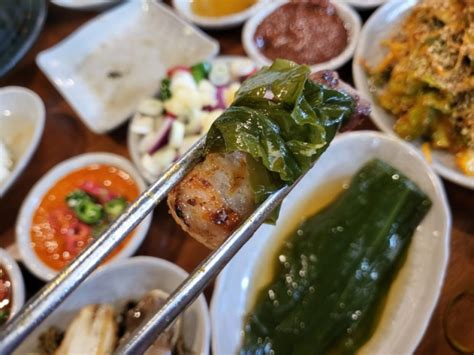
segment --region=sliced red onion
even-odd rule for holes
[[[214,109],[226,109],[227,107],[225,100],[225,90],[226,90],[228,86],[218,86],[216,92],[216,97],[217,103]]]
[[[105,203],[115,198],[119,197],[120,196],[108,190],[107,188],[103,187],[96,183],[92,181],[86,181],[80,185],[80,189],[84,191],[90,195],[96,198],[99,202],[104,203]]]
[[[168,143],[169,135],[172,125],[174,118],[167,116],[157,132],[156,136],[156,140],[152,147],[146,152],[151,155]]]

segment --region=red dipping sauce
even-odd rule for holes
[[[0,264],[0,325],[4,324],[8,319],[10,315],[13,301],[13,293],[11,280],[5,268]]]
[[[265,18],[257,28],[254,39],[257,46],[267,58],[274,60],[278,58],[288,59],[298,63],[312,65],[328,61],[342,53],[348,44],[348,33],[342,20],[338,15],[335,8],[326,0],[319,0],[305,1],[301,0],[292,2],[282,5]]]

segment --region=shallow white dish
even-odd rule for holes
[[[217,17],[207,17],[196,15],[191,8],[191,0],[173,0],[173,6],[176,10],[178,14],[187,20],[203,28],[212,29],[223,29],[235,27],[241,24],[262,7],[266,3],[271,0],[257,0],[255,4],[240,12],[228,15]]]
[[[378,128],[391,136],[398,137],[394,131],[393,127],[395,120],[394,116],[384,110],[377,102],[376,98],[372,95],[366,73],[360,63],[361,60],[366,60],[369,65],[375,65],[381,61],[387,51],[380,45],[381,41],[389,37],[394,34],[401,23],[417,2],[417,0],[411,0],[399,1],[395,0],[388,3],[376,11],[369,19],[362,30],[359,42],[356,51],[353,63],[353,74],[355,86],[362,96],[369,100],[372,106],[371,118]],[[474,177],[470,177],[462,173],[456,166],[453,155],[447,152],[438,150],[432,150],[433,166],[436,171],[443,177],[453,182],[468,188],[474,189]],[[419,141],[413,143],[418,149],[422,145]]]
[[[69,298],[54,311],[51,316],[34,331],[22,344],[14,354],[23,354],[35,352],[39,335],[52,325],[64,330],[73,318],[82,307],[89,304],[109,303],[121,308],[128,300],[137,300],[149,291],[158,288],[170,294],[183,281],[187,278],[188,273],[176,265],[168,261],[157,258],[140,256],[125,260],[112,263],[102,267],[98,270],[74,291]],[[185,345],[195,354],[209,354],[210,326],[208,308],[204,296],[200,295],[196,301],[185,311],[182,325]]]
[[[125,0],[50,0],[50,2],[58,6],[70,9],[79,10],[101,10],[111,6],[116,5],[124,1]]]
[[[355,50],[361,27],[361,21],[359,16],[356,11],[347,5],[337,1],[331,1],[336,9],[337,13],[343,21],[348,32],[349,37],[347,47],[336,57],[328,61],[310,66],[312,72],[327,69],[336,69],[340,67],[350,60]],[[245,24],[242,33],[242,41],[245,51],[250,58],[260,65],[269,65],[273,62],[264,55],[256,45],[254,38],[255,33],[260,23],[270,14],[276,9],[289,1],[287,0],[275,0],[263,7],[250,18]]]
[[[376,7],[381,5],[385,3],[390,0],[339,0],[342,2],[346,3],[359,9],[368,9]]]
[[[24,282],[21,271],[19,267],[15,261],[12,256],[10,256],[6,250],[0,248],[0,264],[7,272],[10,279],[12,283],[12,289],[13,293],[11,313],[10,314],[10,318],[20,310],[24,303],[25,293],[24,286]]]
[[[144,167],[142,163],[141,156],[138,148],[140,139],[140,135],[132,132],[130,124],[128,128],[127,143],[129,152],[133,162],[138,170],[148,183],[152,183],[156,181],[157,177],[149,173]],[[230,56],[220,56],[215,58],[210,61],[212,63],[222,62],[226,63],[230,63],[238,61],[249,61],[248,57],[238,56]]]
[[[104,133],[124,123],[134,110],[140,100],[155,93],[167,68],[180,64],[189,65],[209,58],[217,54],[219,46],[216,41],[178,17],[170,8],[153,0],[133,0],[125,3],[93,19],[57,45],[40,53],[35,60],[40,68],[90,129],[97,133]]]
[[[104,164],[114,166],[128,173],[138,186],[140,192],[144,192],[146,185],[142,178],[131,163],[126,159],[118,155],[107,153],[87,153],[71,158],[60,163],[47,172],[33,187],[29,192],[21,207],[16,224],[16,243],[18,247],[21,258],[25,265],[34,275],[43,280],[47,281],[53,278],[58,272],[43,263],[36,254],[31,245],[30,229],[33,214],[41,201],[45,193],[61,178],[71,172],[92,164]],[[113,260],[123,259],[132,255],[138,248],[147,234],[153,214],[149,214],[136,228],[133,236],[119,253],[114,256]]]
[[[441,289],[448,260],[451,217],[445,193],[440,180],[419,153],[407,143],[381,133],[361,131],[339,135],[325,153],[283,202],[279,219],[276,226],[263,225],[218,276],[211,305],[211,317],[213,336],[212,346],[214,354],[236,353],[240,345],[243,319],[251,306],[251,302],[256,290],[252,288],[260,274],[262,263],[271,263],[270,258],[279,246],[274,238],[279,236],[278,230],[288,230],[296,227],[298,221],[297,206],[314,201],[316,191],[330,181],[349,180],[363,164],[374,158],[379,158],[397,168],[411,179],[429,196],[433,203],[432,208],[415,232],[406,260],[390,290],[382,318],[372,338],[360,349],[360,353],[385,354],[408,354],[414,351],[427,326]]]
[[[21,87],[12,86],[0,88],[0,139],[5,143],[13,158],[13,169],[8,177],[0,187],[0,198],[3,196],[25,168],[33,155],[40,141],[44,129],[45,113],[45,108],[42,99],[34,92],[28,89]]]

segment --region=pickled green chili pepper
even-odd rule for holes
[[[91,200],[80,200],[78,204],[74,207],[74,211],[78,219],[83,222],[87,224],[94,224],[98,223],[102,220],[103,216],[103,207],[96,203]]]
[[[104,208],[105,212],[110,220],[113,220],[123,213],[127,206],[127,202],[123,197],[119,197],[111,200],[106,203],[105,202]]]
[[[67,205],[71,208],[75,208],[80,202],[85,201],[92,201],[92,199],[87,193],[82,190],[75,190],[67,195],[66,200]]]

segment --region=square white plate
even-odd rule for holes
[[[220,49],[218,43],[202,32],[182,20],[168,7],[153,0],[134,0],[115,8],[93,19],[57,45],[40,53],[36,59],[37,64],[88,127],[96,133],[104,133],[122,124],[132,114],[141,98],[153,95],[158,89],[167,68],[177,65],[188,65],[208,59],[216,55]]]

